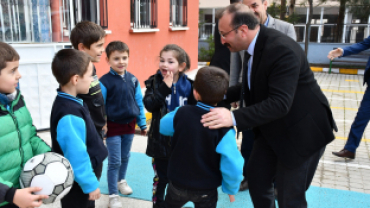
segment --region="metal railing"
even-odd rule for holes
[[[146,28],[156,28],[157,26],[157,1],[155,0],[131,0],[131,27],[135,29]]]
[[[170,0],[170,25],[174,27],[188,26],[187,25],[188,18],[187,13],[187,8],[188,8],[187,4],[187,0]]]
[[[70,32],[78,21],[89,20],[101,25],[104,29],[108,27],[107,0],[0,0],[0,41],[11,43],[17,43],[21,42],[25,43],[40,42],[69,42],[69,38]]]
[[[338,26],[337,24],[311,24],[310,42],[323,43],[355,43],[363,41],[363,39],[368,37],[370,34],[370,24],[346,24]],[[306,25],[300,24],[296,24],[298,25],[294,25],[297,36],[297,42],[305,42],[305,35]]]

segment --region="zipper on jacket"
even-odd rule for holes
[[[172,85],[174,86],[174,94],[176,94],[176,85]]]
[[[22,143],[21,136],[18,123],[14,114],[12,113],[14,112],[9,111],[10,116],[11,115],[16,126],[19,140],[19,150],[21,158],[21,168],[23,165],[23,154]]]

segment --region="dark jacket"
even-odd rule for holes
[[[261,137],[265,138],[276,154],[279,160],[287,167],[296,167],[316,152],[329,143],[334,139],[333,129],[337,130],[328,101],[316,81],[310,67],[304,52],[300,46],[291,38],[273,29],[267,28],[261,25],[261,29],[257,38],[254,53],[251,75],[251,88],[249,91],[247,82],[243,83],[245,91],[244,100],[247,107],[242,108],[233,112],[238,130],[241,131],[252,127],[257,139]],[[229,88],[227,95],[228,100],[232,102],[239,100],[241,91],[241,85]]]
[[[160,129],[160,133],[164,135],[173,136],[171,146],[172,152],[168,166],[168,179],[177,187],[193,190],[211,190],[215,189],[222,184],[222,189],[224,193],[234,195],[239,191],[240,183],[243,178],[242,174],[243,170],[244,161],[235,141],[235,130],[232,128],[210,129],[203,126],[200,122],[202,115],[208,113],[213,106],[198,102],[196,106],[187,106],[179,107],[161,119]]]
[[[210,63],[211,66],[215,66],[220,68],[224,70],[229,74],[230,74],[230,55],[231,55],[230,51],[226,46],[221,43],[221,39],[218,28],[218,21],[216,21],[216,27],[215,25],[214,35],[215,51]]]
[[[359,43],[354,44],[350,46],[343,48],[343,57],[358,53],[365,50],[370,49],[370,36]],[[364,84],[369,81],[370,75],[370,56],[366,65],[364,77]]]
[[[140,84],[137,78],[132,74],[126,71],[123,77],[115,72],[112,68],[109,72],[100,78],[102,93],[106,101],[105,104],[107,115],[107,119],[115,123],[123,124],[127,124],[131,122],[136,118],[138,126],[142,129],[146,129],[146,120],[144,111],[144,107],[142,101],[142,97]]]
[[[70,162],[73,169],[75,178],[74,179],[79,185],[84,193],[87,194],[95,190],[99,187],[99,182],[94,172],[95,168],[101,165],[104,160],[107,156],[108,152],[94,125],[87,107],[82,100],[63,92],[59,91],[53,105],[50,118],[50,131],[53,151],[66,157]]]
[[[146,153],[148,156],[156,158],[169,158],[170,154],[170,147],[171,137],[161,135],[159,132],[160,119],[167,113],[166,97],[172,93],[172,91],[163,81],[163,76],[159,73],[154,74],[145,81],[146,89],[147,87],[143,101],[144,105],[147,110],[152,113],[152,117],[151,124],[148,134],[148,141]],[[193,89],[191,87],[191,95],[192,96],[188,97],[187,104],[195,105],[196,103],[192,93]],[[191,84],[194,82],[192,80],[188,79]]]
[[[106,123],[106,114],[104,105],[104,101],[99,80],[97,74],[96,76],[96,72],[95,65],[93,69],[93,73],[94,81],[90,84],[90,88],[88,94],[79,94],[78,97],[81,98],[88,107],[91,117],[94,123],[95,127],[99,133],[100,134],[103,127]]]

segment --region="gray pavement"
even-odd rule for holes
[[[341,150],[344,146],[351,125],[356,114],[365,90],[363,83],[363,75],[348,75],[319,73],[315,73],[315,76],[324,93],[327,97],[331,106],[333,114],[339,130],[336,134],[336,139],[328,145],[324,154],[320,161],[319,165],[313,180],[312,185],[322,187],[361,192],[370,194],[370,128],[365,130],[364,139],[361,143],[356,156],[355,160],[344,159],[333,156],[331,152]],[[120,198],[124,208],[151,208],[151,202],[123,197]],[[145,153],[147,137],[140,136],[136,135],[132,147],[131,151]],[[108,207],[108,196],[104,195],[96,202],[97,208],[104,208]],[[44,140],[50,144],[50,136],[49,132],[38,133]],[[51,205],[43,205],[42,208],[60,208],[59,202]],[[192,78],[196,74],[191,71]],[[241,139],[237,141],[240,146]]]

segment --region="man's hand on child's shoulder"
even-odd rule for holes
[[[45,199],[49,197],[46,195],[34,195],[33,192],[37,192],[42,190],[42,188],[38,187],[30,187],[32,188],[17,189],[14,195],[13,202],[16,205],[21,208],[36,207],[38,207],[42,205],[42,201],[40,200]]]
[[[89,200],[98,200],[99,199],[101,195],[100,190],[98,187],[96,190],[90,193],[89,194]]]

